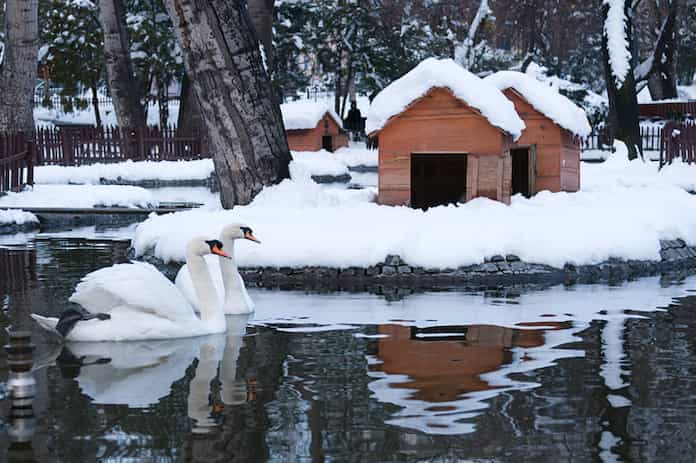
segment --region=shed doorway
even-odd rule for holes
[[[520,194],[529,199],[535,192],[535,178],[536,174],[535,149],[532,145],[531,147],[516,148],[511,150],[512,166],[511,179],[512,195]]]
[[[322,136],[322,148],[327,151],[329,152],[333,152],[333,147],[332,138],[334,138],[330,135],[326,135]]]
[[[467,155],[463,153],[459,154],[411,154],[411,207],[425,209],[432,207],[466,201]]]

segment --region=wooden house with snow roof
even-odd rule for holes
[[[335,112],[322,103],[304,100],[281,104],[281,110],[290,150],[297,151],[318,151],[322,149],[332,152],[341,147],[348,146],[348,136],[343,129],[341,120]]]
[[[554,192],[565,191],[577,191],[580,186],[580,139],[589,135],[591,128],[584,111],[554,89],[526,74],[512,71],[501,71],[484,78],[486,82],[490,83],[503,92],[508,99],[513,102],[516,111],[525,123],[525,128],[519,138],[510,149],[512,164],[512,194],[520,193],[528,197],[540,191],[547,190]],[[527,178],[522,174],[529,171]]]
[[[560,169],[553,180],[553,168],[542,170],[545,178],[539,178],[535,156],[537,147],[548,144],[538,130],[529,132],[529,137],[523,139],[525,123],[510,99],[490,81],[485,81],[467,71],[453,61],[430,58],[384,89],[372,102],[365,129],[371,137],[379,136],[378,200],[381,204],[404,205],[420,208],[467,201],[481,196],[508,203],[512,194],[521,193],[528,196],[542,189],[561,190]],[[579,172],[576,184],[566,179],[565,190],[574,191],[579,187]],[[550,151],[544,149],[541,163],[548,163]],[[561,140],[556,154],[557,164],[561,164]]]

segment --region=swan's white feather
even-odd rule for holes
[[[30,314],[33,319],[43,328],[50,331],[55,331],[55,328],[58,322],[58,318],[54,317],[47,317],[36,314]]]
[[[151,264],[136,261],[129,263],[116,265],[97,270],[86,275],[78,285],[69,300],[78,304],[91,313],[110,313],[119,308],[128,307],[172,321],[190,318],[194,315],[193,307],[171,282]]]
[[[205,259],[212,280],[219,298],[224,301],[223,309],[225,314],[232,315],[246,314],[254,311],[254,304],[247,291],[242,277],[238,274],[240,293],[238,297],[231,299],[225,299],[225,291],[220,266],[220,258],[208,254]],[[174,282],[176,286],[194,308],[194,310],[199,311],[199,302],[193,286],[188,266],[185,264],[178,272]]]

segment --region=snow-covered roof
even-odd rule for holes
[[[282,104],[281,108],[284,125],[286,130],[293,130],[314,129],[327,112],[340,128],[342,128],[342,121],[335,112],[324,102],[317,102],[309,100],[299,100],[297,101]]]
[[[526,74],[513,71],[499,71],[483,79],[502,91],[513,89],[538,111],[553,121],[561,127],[582,138],[590,134],[591,128],[584,111],[569,99],[551,87]]]
[[[389,85],[377,95],[371,104],[366,123],[366,132],[371,133],[381,130],[391,118],[401,113],[416,100],[424,96],[433,88],[447,88],[459,99],[482,114],[491,124],[512,135],[515,139],[519,137],[525,125],[516,112],[513,104],[495,87],[469,72],[450,59],[427,58],[402,77]]]

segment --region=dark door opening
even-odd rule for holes
[[[511,150],[512,166],[511,178],[512,188],[511,194],[521,194],[528,198],[534,194],[535,190],[535,159],[533,146],[524,148],[516,148]]]
[[[332,136],[328,135],[326,135],[322,137],[322,148],[327,151],[329,152],[333,152]]]
[[[411,207],[425,209],[431,207],[466,201],[467,154],[412,154],[411,159]]]

